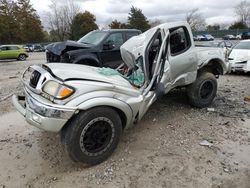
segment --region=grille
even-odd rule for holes
[[[31,75],[30,79],[30,83],[29,83],[31,87],[36,88],[37,85],[41,75],[41,73],[39,73],[39,72],[35,70]]]
[[[47,62],[60,62],[60,56],[54,54],[50,52],[47,52],[46,54]]]
[[[69,63],[70,62],[69,59],[69,55],[66,53],[62,55],[60,61],[60,62],[65,63]]]

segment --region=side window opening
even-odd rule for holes
[[[121,46],[124,42],[122,33],[114,33],[110,35],[105,41],[105,43],[107,43],[111,41],[116,47],[119,46]]]
[[[1,47],[1,50],[4,51],[8,50],[7,47]]]
[[[133,37],[133,36],[137,36],[139,34],[135,32],[130,32],[125,34],[126,36],[126,41]]]
[[[16,46],[11,46],[10,45],[9,50],[17,50],[20,49]]]
[[[191,46],[191,43],[189,35],[186,29],[187,28],[181,27],[179,28],[175,28],[171,30],[170,31],[170,47],[171,55],[173,55],[174,56],[184,52]]]

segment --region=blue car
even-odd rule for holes
[[[246,39],[250,39],[250,32],[245,32],[243,33],[242,34],[241,39],[245,40]]]

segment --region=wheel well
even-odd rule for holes
[[[199,72],[207,71],[212,73],[217,76],[222,75],[223,75],[223,68],[221,64],[221,60],[217,59],[212,59],[214,60],[210,60],[209,63],[200,69]]]
[[[97,106],[100,107],[107,107],[111,108],[116,111],[121,119],[123,129],[125,128],[127,123],[127,119],[125,113],[121,110],[115,107],[111,106]],[[68,124],[68,122],[70,122],[74,117],[74,115],[73,115],[64,126],[62,129],[62,130],[66,129],[66,128]],[[80,110],[83,111],[85,110]],[[94,106],[93,108],[95,108]]]
[[[76,64],[80,64],[92,66],[99,67],[98,62],[95,60],[88,58],[84,59],[82,59],[77,62]]]
[[[125,113],[121,110],[117,108],[113,107],[110,108],[112,108],[117,112],[121,119],[123,130],[125,128],[127,123],[127,119]]]

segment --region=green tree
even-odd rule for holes
[[[41,42],[43,41],[45,36],[44,35],[42,24],[40,19],[35,10],[30,3],[30,0],[19,0],[17,1],[18,5],[17,13],[17,19],[19,26],[21,37],[23,43],[32,42]]]
[[[85,35],[91,31],[98,29],[98,27],[96,23],[96,19],[94,15],[91,13],[87,11],[83,12],[85,13],[78,13],[73,19],[71,27],[72,36],[70,37],[74,40],[76,40],[80,38]]]
[[[113,29],[120,29],[121,27],[121,25],[122,23],[118,21],[116,19],[112,21],[109,25],[110,28]]]
[[[42,25],[39,17],[38,16],[30,3],[30,0],[20,0],[16,1],[6,0],[0,0],[0,39],[1,43],[18,43],[35,42],[39,42],[43,41],[44,34],[43,31]]]
[[[16,4],[14,1],[6,0],[0,0],[0,39],[1,43],[15,43],[15,42],[20,40],[17,18],[16,12],[17,8]]]
[[[220,25],[208,25],[207,28],[208,31],[216,31],[220,30]]]
[[[115,19],[115,20],[112,21],[109,25],[110,28],[113,29],[125,29],[129,28],[127,24],[126,23],[122,23],[120,22]]]
[[[246,25],[247,24],[241,21],[240,22],[236,22],[229,27],[229,29],[246,29],[249,27]]]
[[[142,10],[137,8],[133,6],[132,6],[130,10],[130,12],[128,18],[128,24],[130,28],[137,29],[141,30],[143,32],[149,29],[150,29],[150,25],[149,22],[146,17],[142,12]]]

